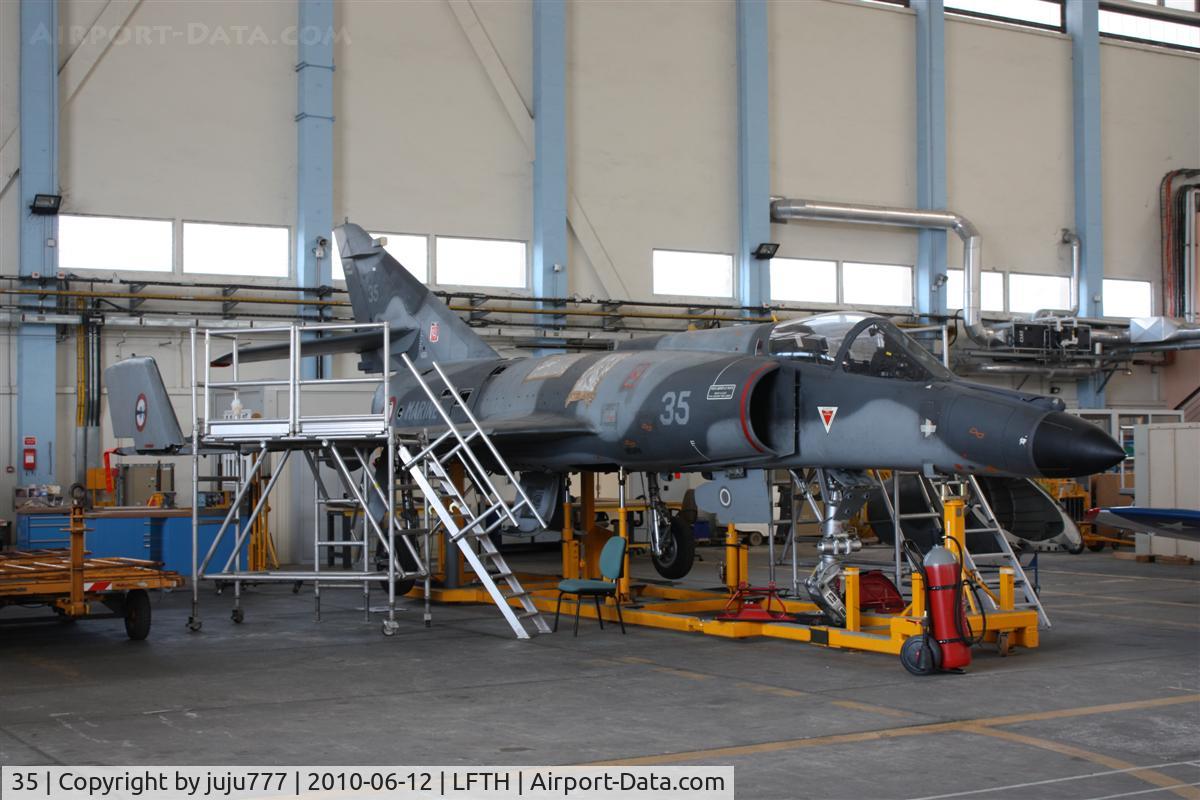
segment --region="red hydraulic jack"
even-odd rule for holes
[[[798,618],[786,613],[783,601],[779,596],[776,585],[773,581],[764,587],[753,587],[745,582],[740,582],[721,613],[715,619],[723,621],[773,622],[795,622]],[[772,611],[772,603],[776,603],[781,610]]]

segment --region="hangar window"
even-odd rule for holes
[[[371,237],[386,239],[384,249],[422,283],[428,283],[428,250],[428,236],[420,235],[371,232]],[[332,279],[341,281],[345,281],[345,274],[336,247],[332,254]]]
[[[654,249],[652,253],[652,290],[654,294],[696,297],[713,297],[728,298],[733,296],[733,256],[725,254]]]
[[[833,261],[787,258],[775,258],[770,261],[770,296],[773,301],[798,302],[837,303],[837,263]]]
[[[911,307],[913,299],[912,268],[908,266],[885,264],[847,262],[843,264],[843,303],[854,305]]]
[[[204,273],[236,276],[286,278],[290,273],[290,230],[284,227],[185,222],[183,226],[183,272],[188,273]]]
[[[1002,272],[984,271],[982,275],[981,288],[981,308],[985,311],[1003,312],[1005,308],[1004,297],[1004,276]],[[947,310],[959,310],[963,308],[963,270],[949,269],[947,273],[947,281],[945,286]]]
[[[1196,7],[1185,2],[1170,2],[1165,12],[1158,12],[1152,7],[1158,3],[1152,3],[1144,12],[1139,9],[1129,9],[1128,13],[1111,9],[1100,8],[1098,23],[1101,34],[1115,38],[1146,42],[1200,51],[1200,14],[1164,16],[1172,11],[1197,11]],[[1196,20],[1186,19],[1185,16],[1195,16]]]
[[[1152,284],[1146,281],[1111,279],[1103,279],[1103,315],[1113,317],[1147,317],[1153,315]]]
[[[1063,25],[1063,7],[1059,0],[945,0],[944,6],[947,13],[993,20],[1010,23],[1061,30]]]
[[[1044,309],[1065,309],[1071,307],[1070,286],[1070,278],[1063,276],[1009,273],[1009,310],[1014,313],[1031,313]]]
[[[504,240],[449,237],[438,236],[435,244],[436,283],[443,285],[456,285],[526,289],[528,272],[525,242]]]
[[[59,269],[64,271],[89,270],[171,272],[173,268],[173,221],[161,220],[71,215],[62,214],[58,219]]]

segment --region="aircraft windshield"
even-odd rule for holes
[[[886,319],[859,313],[831,313],[779,323],[772,331],[770,339],[770,354],[783,358],[836,366],[850,373],[912,381],[947,380],[954,376],[938,360],[917,342]]]

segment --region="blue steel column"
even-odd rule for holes
[[[333,225],[333,135],[334,9],[333,0],[299,0],[297,43],[298,111],[296,116],[298,141],[295,259],[299,284],[305,286],[332,285],[331,259],[337,255],[332,241],[324,247],[322,256],[317,255],[317,238],[330,238]],[[304,378],[316,377],[318,358],[306,358],[302,364]],[[320,358],[326,377],[331,369],[331,357]],[[313,307],[304,307],[303,314],[317,316]]]
[[[920,209],[943,210],[947,205],[945,78],[945,40],[943,0],[911,0],[911,7],[916,13],[917,187],[917,204]],[[918,232],[918,251],[916,269],[916,309],[922,315],[940,315],[946,313],[945,277],[947,266],[947,231],[922,229]]]
[[[58,84],[57,53],[58,17],[56,0],[22,0],[20,11],[21,44],[20,49],[20,193],[21,213],[19,273],[24,277],[36,273],[53,276],[57,271],[57,219],[53,216],[35,216],[28,210],[36,194],[58,194]],[[56,389],[57,375],[54,325],[20,325],[18,338],[17,433],[16,448],[21,484],[55,483],[54,444],[57,438]],[[21,456],[25,437],[36,437],[37,469],[24,471]]]
[[[565,297],[568,293],[567,189],[565,60],[566,12],[564,0],[535,0],[533,7],[533,107],[535,134],[535,155],[533,167],[533,186],[532,279],[534,295],[540,297]]]
[[[1102,213],[1100,116],[1101,112],[1100,53],[1097,0],[1072,0],[1065,4],[1066,27],[1072,41],[1072,51],[1075,213],[1075,228],[1081,240],[1082,265],[1079,286],[1080,314],[1084,316],[1102,316],[1101,292],[1104,273]],[[1078,381],[1078,403],[1080,407],[1102,407],[1105,401],[1103,389],[1098,389],[1099,379]]]
[[[739,212],[740,232],[737,262],[739,302],[747,306],[761,306],[769,301],[769,262],[756,259],[750,254],[759,244],[770,240],[770,154],[768,92],[768,10],[765,0],[736,0],[737,25]]]

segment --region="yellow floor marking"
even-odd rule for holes
[[[65,664],[52,659],[30,656],[22,656],[22,660],[37,667],[60,675],[73,680],[79,680],[84,678],[84,674],[68,664]]]
[[[1126,774],[1139,779],[1190,800],[1200,800],[1200,790],[1193,786],[1181,785],[1177,779],[1151,769],[1137,769],[1136,765],[1123,760],[1062,743],[1008,731],[979,726],[964,726],[963,731],[1026,745],[1085,760],[1117,770],[1127,770]]]
[[[736,684],[737,688],[745,689],[761,693],[790,698],[809,697],[812,693],[765,684],[743,681]]]
[[[1137,576],[1121,575],[1109,573],[1094,573],[1065,570],[1041,569],[1041,573],[1069,575],[1090,578],[1096,577],[1115,578],[1119,578],[1125,580],[1144,580],[1158,582],[1181,582],[1196,585],[1200,585],[1196,580],[1181,578],[1171,578],[1155,576]]]
[[[861,732],[748,744],[593,762],[598,765],[639,765],[674,764],[679,762],[701,760],[720,760],[737,757],[820,746],[871,741],[894,738],[925,735],[963,730],[969,727],[988,727],[1054,719],[1058,719],[1161,707],[1190,703],[1200,703],[1200,694],[1188,694],[1146,700],[1018,714],[953,722],[923,724]]]
[[[651,659],[635,656],[624,656],[617,659],[621,662],[629,664],[646,665],[651,667],[655,671],[695,680],[707,680],[711,678],[711,675],[668,666],[657,663]]]
[[[896,709],[849,700],[835,700],[830,704],[844,708],[869,712],[897,718],[904,718],[909,719],[915,716],[913,713]]]
[[[1190,630],[1200,630],[1200,623],[1185,622],[1165,620],[1156,618],[1152,620],[1144,616],[1120,615],[1101,612],[1085,611],[1073,606],[1053,606],[1050,610],[1055,614],[1072,614],[1107,619],[1136,622],[1149,627],[1166,627]]]
[[[707,674],[695,672],[683,669],[663,666],[656,666],[651,669],[658,672],[699,681],[708,680],[713,676]]]
[[[1039,595],[1043,597],[1052,596],[1077,597],[1101,600],[1109,600],[1124,603],[1149,604],[1186,607],[1200,610],[1200,601],[1192,602],[1154,600],[1137,597],[1136,595],[1119,596],[1099,595],[1078,592],[1048,591],[1043,590]]]

